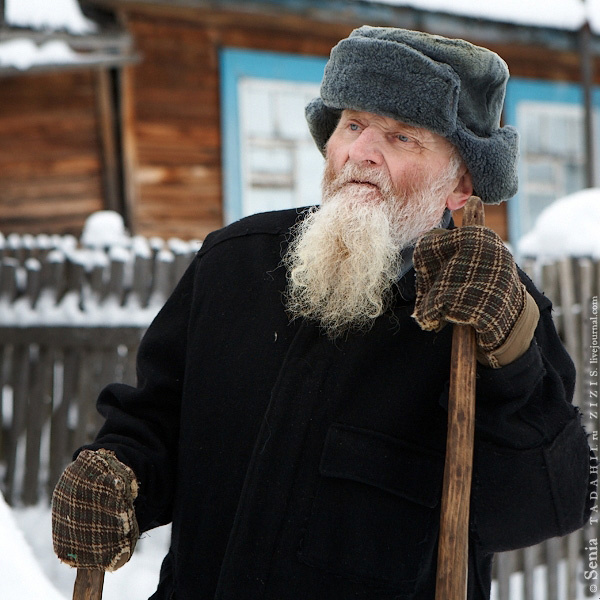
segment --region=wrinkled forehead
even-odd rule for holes
[[[411,136],[415,138],[425,145],[431,145],[451,152],[455,150],[455,146],[448,140],[444,137],[424,127],[408,124],[388,116],[370,112],[350,109],[343,109],[337,127],[342,127],[349,121],[355,120],[365,125],[374,125],[378,127],[383,131],[391,133],[401,133]]]

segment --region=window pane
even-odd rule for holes
[[[246,77],[239,81],[240,120],[242,179],[242,205],[244,215],[269,210],[298,207],[318,202],[323,160],[310,135],[304,114],[306,103],[319,94],[319,84]],[[260,117],[255,113],[260,109],[267,114]]]

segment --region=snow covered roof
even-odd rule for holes
[[[94,22],[84,16],[77,0],[37,0],[5,0],[5,20],[8,25],[39,30],[66,31],[73,34],[86,34],[95,32],[98,28]]]
[[[419,10],[444,13],[467,17],[520,25],[539,27],[547,27],[572,31],[580,29],[587,19],[595,31],[600,31],[600,0],[440,0],[364,0],[376,4],[385,4],[400,7],[409,7]]]
[[[132,53],[132,42],[128,33],[116,28],[107,32],[97,23],[84,15],[77,0],[5,0],[4,26],[0,28],[0,75],[24,71],[69,68],[96,65],[115,65],[134,61],[136,57]]]

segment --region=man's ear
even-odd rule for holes
[[[465,171],[460,178],[453,192],[447,197],[446,204],[447,208],[453,211],[460,209],[465,205],[467,201],[473,194],[473,189],[472,178],[468,170]]]

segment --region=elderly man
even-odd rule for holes
[[[309,127],[326,160],[321,207],[256,215],[211,234],[142,341],[138,357],[138,386],[110,385],[99,395],[98,407],[107,420],[94,443],[80,450],[59,481],[53,498],[54,542],[58,557],[74,566],[114,570],[128,560],[140,532],[172,521],[172,541],[153,599],[235,600],[376,599],[429,600],[433,599],[445,444],[451,332],[445,323],[467,323],[475,327],[478,346],[477,417],[470,534],[468,598],[489,599],[492,553],[535,543],[582,527],[588,516],[589,447],[572,400],[574,368],[553,327],[550,303],[517,268],[498,236],[484,227],[454,228],[450,217],[474,192],[487,202],[500,202],[516,192],[517,132],[499,124],[508,70],[498,55],[465,42],[398,29],[362,27],[332,49],[319,97],[306,108]]]

